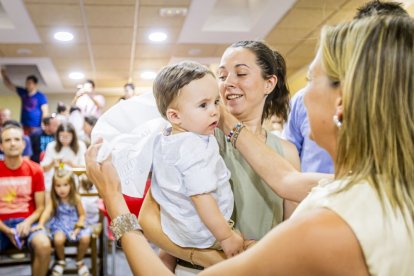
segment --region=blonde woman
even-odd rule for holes
[[[302,202],[289,220],[274,229],[253,247],[242,254],[206,269],[203,273],[207,275],[363,275],[414,275],[414,241],[414,113],[414,21],[407,17],[377,17],[344,24],[329,28],[324,28],[318,53],[309,69],[305,100],[308,110],[312,138],[330,153],[335,161],[336,173],[334,181],[322,183]],[[87,157],[87,165],[90,176],[98,186],[113,218],[118,218],[114,226],[120,228],[121,242],[133,272],[137,275],[153,274],[160,275],[170,274],[147,245],[142,233],[124,225],[128,210],[122,199],[118,177],[109,160],[99,164],[94,162],[99,144],[90,148]],[[250,162],[267,154],[266,162],[273,162],[275,169],[267,171],[268,177],[284,177],[293,181],[309,181],[308,175],[295,172],[283,159],[272,153],[245,128],[238,137],[236,146]],[[224,130],[228,131],[236,119],[226,115]]]

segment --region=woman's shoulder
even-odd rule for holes
[[[278,136],[273,134],[270,132],[268,132],[268,139],[267,144],[276,150],[281,155],[287,160],[298,170],[300,170],[300,161],[298,152],[296,146],[290,142]]]

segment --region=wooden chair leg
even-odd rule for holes
[[[97,261],[98,257],[97,252],[97,238],[93,235],[92,234],[91,243],[91,267],[92,265],[91,273],[93,276],[97,276]]]

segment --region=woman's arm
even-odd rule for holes
[[[42,167],[44,172],[50,171],[53,167],[58,167],[58,164],[56,160],[51,160],[51,162],[46,164],[44,163],[46,162],[42,162]]]
[[[121,187],[118,175],[112,163],[111,157],[100,163],[96,162],[97,153],[102,143],[102,138],[95,144],[90,146],[87,152],[86,157],[87,174],[89,179],[95,184],[100,194],[103,199],[109,215],[113,219],[123,214],[130,213],[124,198],[121,192]],[[165,267],[149,245],[142,233],[138,231],[130,231],[124,233],[121,238],[121,244],[128,261],[130,267],[134,275],[172,275],[172,273]]]
[[[332,177],[331,175],[316,173],[301,173],[290,163],[272,149],[262,142],[253,134],[244,127],[240,133],[236,142],[236,146],[246,160],[253,169],[272,189],[276,193],[282,198],[298,202],[302,201],[313,187],[322,179],[328,177]],[[221,108],[221,128],[226,135],[238,122],[236,118],[223,108]]]
[[[225,275],[231,273],[231,275],[351,275],[369,275],[364,260],[364,256],[357,239],[348,224],[332,211],[323,208],[313,210],[291,219],[277,226],[253,247],[241,254],[205,270],[199,275]]]
[[[295,217],[281,224],[275,228],[253,247],[239,255],[218,264],[202,272],[206,275],[302,275],[369,275],[368,271],[364,261],[363,253],[355,236],[348,224],[332,211],[325,209],[317,209]],[[86,157],[87,169],[89,177],[97,187],[106,205],[109,215],[113,218],[129,212],[128,208],[120,190],[120,183],[115,169],[110,158],[100,164],[95,161],[100,144],[90,146]],[[134,275],[172,275],[150,247],[142,234],[136,230],[125,233],[120,239],[129,264]],[[152,216],[157,218],[159,223],[159,216]],[[149,192],[146,198],[150,198]]]
[[[161,226],[159,205],[157,203],[153,198],[151,194],[151,190],[149,190],[142,205],[139,217],[139,223],[143,229],[146,237],[152,242],[170,254],[176,257],[196,264],[205,267],[210,266],[225,259],[223,252],[209,249],[202,249],[182,248],[173,243],[163,232]],[[190,256],[193,249],[194,251],[191,261]]]
[[[281,144],[282,144],[284,156],[287,161],[298,171],[301,171],[301,168],[299,156],[296,146],[288,141],[281,139],[280,140]],[[285,220],[289,218],[292,214],[298,205],[298,202],[293,201],[285,199],[284,198],[283,216],[283,220]]]

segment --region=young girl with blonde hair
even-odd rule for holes
[[[53,176],[51,198],[40,218],[39,223],[33,230],[37,230],[44,229],[47,222],[49,221],[47,227],[50,231],[51,236],[53,240],[57,258],[56,263],[53,269],[52,275],[62,275],[66,265],[64,247],[67,240],[79,242],[76,263],[78,270],[78,274],[84,276],[89,274],[89,269],[83,264],[83,259],[89,245],[91,232],[89,228],[84,228],[85,213],[80,196],[77,192],[73,173],[59,168]]]

